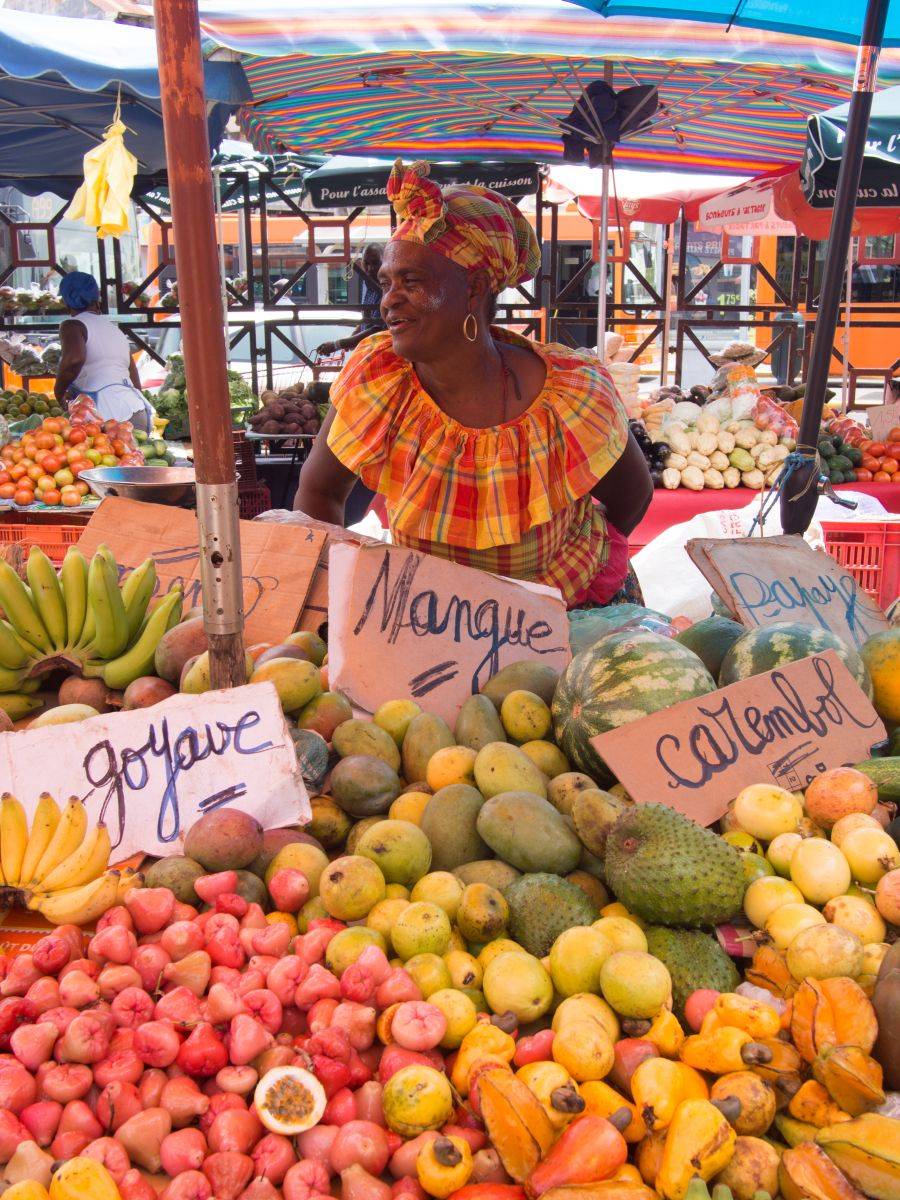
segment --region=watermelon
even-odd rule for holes
[[[718,615],[713,615],[696,623],[677,635],[676,640],[698,655],[714,678],[718,676],[725,655],[733,643],[746,632],[746,628],[737,622]]]
[[[643,630],[626,630],[608,635],[574,658],[560,679],[553,699],[552,710],[555,738],[574,769],[582,771],[598,782],[608,782],[611,778],[609,770],[590,742],[591,738],[683,701],[715,691],[715,681],[698,656],[676,640]]]
[[[834,650],[869,698],[873,695],[871,678],[859,654],[850,646],[831,631],[794,622],[779,622],[749,630],[730,647],[723,660],[718,679],[720,687],[763,673],[827,650]]]

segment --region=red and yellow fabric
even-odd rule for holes
[[[609,376],[593,355],[559,346],[534,343],[505,330],[494,329],[494,338],[529,348],[544,360],[547,376],[541,393],[523,415],[500,426],[478,429],[463,426],[446,415],[421,387],[412,364],[393,353],[389,333],[367,339],[350,358],[330,391],[335,415],[328,437],[329,448],[343,464],[384,497],[394,542],[488,571],[558,586],[570,605],[585,598],[609,558],[610,534],[603,511],[592,499],[589,492],[623,454],[628,434],[627,418]]]
[[[398,158],[388,181],[387,193],[400,223],[390,240],[416,242],[449,259],[466,270],[481,269],[488,273],[492,291],[497,292],[532,278],[540,265],[540,249],[532,226],[513,202],[496,192],[477,185],[452,185],[442,188],[428,177],[429,164],[420,162],[405,167]]]

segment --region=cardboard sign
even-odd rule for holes
[[[858,650],[868,638],[891,627],[874,599],[861,590],[852,574],[827,554],[810,548],[801,537],[780,536],[771,538],[747,538],[730,540],[698,539],[687,542],[688,554],[741,623],[751,628],[782,622],[794,622],[830,631]]]
[[[296,628],[325,539],[325,533],[296,525],[268,524],[240,521],[240,529],[246,645],[259,642],[280,643]],[[184,611],[202,604],[197,518],[193,511],[116,498],[106,498],[91,519],[77,545],[89,557],[101,543],[108,544],[125,575],[151,555],[156,563],[159,591],[165,592],[178,583],[184,588]]]
[[[561,671],[571,659],[566,611],[560,593],[554,589],[516,582],[396,546],[332,545],[329,560],[329,678],[332,689],[343,691],[360,710],[371,712],[388,699],[411,698],[452,725],[462,703],[503,666],[522,659],[534,659]]]
[[[97,716],[81,723],[0,734],[0,790],[16,794],[31,817],[40,794],[46,790],[62,805],[73,794],[85,800],[90,821],[105,820],[114,846],[113,862],[140,851],[159,856],[180,852],[181,839],[197,817],[229,803],[256,817],[265,828],[307,823],[312,812],[274,684],[264,683],[197,695],[178,695],[150,708]]]
[[[888,404],[884,404],[870,408],[866,411],[866,418],[872,432],[872,439],[876,442],[886,442],[889,431],[893,428],[900,427],[900,402]]]
[[[802,790],[818,774],[832,767],[854,764],[870,756],[871,748],[886,736],[885,728],[868,699],[834,651],[829,651],[725,687],[711,694],[686,701],[591,739],[593,745],[635,801],[664,803],[705,826],[719,819],[743,787],[756,783],[773,783],[792,791]]]

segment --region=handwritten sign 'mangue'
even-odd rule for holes
[[[40,793],[47,791],[62,805],[73,794],[85,800],[90,822],[105,821],[113,843],[113,862],[139,852],[160,855],[180,853],[181,840],[192,822],[204,813],[231,804],[256,817],[265,828],[308,822],[312,812],[274,684],[265,683],[196,695],[177,696],[150,708],[99,716],[77,724],[0,734],[0,789],[17,795],[31,818]]]
[[[861,589],[852,574],[827,554],[811,549],[801,537],[781,536],[772,538],[716,539],[696,539],[687,543],[688,554],[741,623],[751,628],[782,622],[792,622],[828,630],[858,650],[869,637],[889,628],[889,622],[874,600]]]
[[[491,676],[511,662],[533,658],[561,671],[570,659],[566,611],[558,590],[519,583],[399,547],[338,544],[329,549],[329,675],[332,688],[343,691],[357,708],[370,712],[389,699],[409,698],[423,701],[430,711],[452,724],[465,697],[479,691]]]
[[[683,702],[592,739],[592,743],[635,801],[663,803],[706,826],[721,817],[741,789],[752,783],[773,783],[792,791],[803,789],[818,774],[833,767],[853,764],[869,756],[872,746],[885,737],[885,728],[864,693],[833,650],[728,686],[708,695]]]

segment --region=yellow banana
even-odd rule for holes
[[[0,605],[4,609],[6,616],[16,633],[35,649],[49,654],[53,648],[49,635],[35,607],[29,590],[9,564],[0,560]]]
[[[22,863],[28,840],[28,826],[24,808],[20,801],[9,793],[5,793],[0,800],[0,861],[7,886],[16,886],[20,883]]]
[[[143,874],[129,867],[122,870],[117,888],[116,904],[123,904],[125,895],[134,888],[143,886],[144,880]]]
[[[11,626],[7,621],[0,620],[0,667],[11,670],[18,670],[26,666],[34,652],[24,646]]]
[[[21,685],[25,681],[26,673],[24,670],[11,670],[0,666],[0,693],[15,692],[20,689]]]
[[[87,832],[81,844],[76,851],[43,878],[40,883],[40,891],[48,893],[79,886],[100,876],[107,867],[111,848],[110,837],[106,826],[101,822]]]
[[[77,797],[72,797],[62,812],[57,826],[44,853],[39,860],[31,882],[39,886],[46,876],[77,850],[83,840],[87,827],[87,815],[82,801]]]
[[[22,862],[20,876],[22,884],[26,886],[31,883],[37,865],[48,847],[61,818],[59,806],[49,793],[43,793],[40,797],[32,821],[28,842]]]
[[[62,589],[55,568],[46,554],[40,547],[33,545],[30,550],[26,566],[26,575],[31,588],[35,606],[47,631],[54,649],[62,649],[66,644],[67,631],[66,610]]]
[[[96,631],[93,640],[93,657],[105,660],[115,658],[125,650],[128,640],[128,625],[124,606],[119,588],[116,569],[100,547],[91,560],[88,575],[88,592],[90,605],[95,617]]]
[[[75,547],[71,545],[66,554],[60,572],[60,580],[66,609],[66,640],[69,647],[75,647],[82,635],[87,608],[87,590],[88,566],[83,554]]]
[[[20,720],[43,707],[44,701],[39,698],[19,692],[6,694],[0,693],[0,707],[13,722]]]
[[[154,659],[157,646],[164,634],[177,622],[181,615],[182,595],[180,588],[176,588],[166,594],[150,615],[144,628],[135,643],[126,653],[106,664],[102,677],[107,687],[122,691],[135,679],[154,673]]]
[[[112,870],[85,884],[51,893],[33,892],[27,897],[27,907],[38,912],[54,925],[73,924],[83,926],[93,924],[106,910],[115,904],[120,872]]]
[[[153,558],[149,558],[127,576],[120,590],[126,613],[129,635],[128,645],[134,640],[140,629],[149,603],[153,595],[157,580],[155,564]]]

